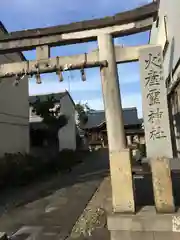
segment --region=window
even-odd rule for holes
[[[156,21],[156,28],[160,27],[159,26],[159,15]]]

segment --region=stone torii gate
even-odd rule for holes
[[[101,79],[107,126],[109,149],[113,210],[116,213],[135,213],[135,199],[131,166],[131,156],[130,151],[126,145],[122,109],[120,91],[116,64],[125,62],[138,61],[140,57],[143,59],[147,54],[148,45],[144,46],[124,47],[114,47],[113,38],[132,34],[143,31],[150,30],[158,12],[158,2],[154,2],[145,6],[110,17],[99,19],[80,22],[59,26],[41,29],[35,29],[10,33],[0,38],[0,54],[4,54],[21,51],[36,49],[36,60],[6,64],[0,65],[0,78],[16,76],[18,78],[26,74],[39,76],[42,73],[58,72],[58,74],[66,70],[81,69],[100,66]],[[151,162],[156,211],[163,213],[172,213],[175,211],[172,190],[172,186],[168,159],[156,154],[151,156]],[[64,57],[49,58],[50,47],[60,46],[61,45],[79,43],[98,40],[98,49],[90,53]],[[170,141],[170,135],[164,142],[166,143]],[[145,118],[145,133],[147,128]],[[143,73],[143,65],[141,70]]]

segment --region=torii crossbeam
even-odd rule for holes
[[[151,29],[152,24],[153,20],[156,16],[158,11],[158,2],[154,2],[149,4],[127,12],[119,13],[113,16],[104,18],[85,21],[52,27],[47,28],[27,30],[15,32],[12,32],[0,38],[0,53],[7,53],[20,51],[31,50],[39,46],[48,45],[49,47],[62,45],[67,44],[71,44],[96,40],[99,34],[110,34],[114,37],[123,36]]]

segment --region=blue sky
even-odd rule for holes
[[[115,14],[119,12],[128,10],[151,2],[150,0],[129,0],[125,1],[121,0],[93,0],[89,1],[77,0],[8,0],[1,2],[0,13],[0,19],[6,27],[8,31],[24,30],[25,29],[41,27],[45,27],[69,23],[75,21],[79,21],[89,19],[102,17]],[[74,101],[88,102],[89,106],[95,109],[103,109],[102,93],[101,89],[99,69],[97,68],[86,70],[87,80],[86,82],[82,82],[80,76],[80,72],[78,71],[64,72],[64,82],[59,83],[56,74],[48,74],[42,75],[42,85],[37,85],[34,79],[30,79],[29,86],[29,95],[42,93],[63,91],[63,90],[68,89]],[[139,70],[139,63],[125,63],[118,66],[119,77],[123,107],[132,107],[136,106],[140,117],[142,115],[141,106],[141,100]],[[68,46],[64,46],[51,49],[51,56],[63,56],[83,53],[91,51],[97,47],[97,42],[92,42],[90,43],[79,44]],[[115,44],[123,44],[128,46],[144,44],[148,42],[149,32],[145,32],[130,36],[115,39]],[[23,52],[27,59],[35,59],[35,51]]]

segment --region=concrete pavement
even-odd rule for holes
[[[0,232],[7,232],[9,236],[13,236],[12,239],[17,240],[33,239],[42,240],[49,239],[53,240],[58,239],[66,239],[69,235],[74,225],[103,179],[108,173],[109,164],[108,163],[108,155],[106,150],[101,151],[92,152],[83,163],[78,166],[70,173],[63,176],[61,175],[49,182],[47,188],[43,190],[43,197],[39,197],[37,193],[37,199],[33,194],[33,201],[28,203],[9,212],[1,215],[0,220]],[[26,192],[22,192],[22,196],[26,194]]]

